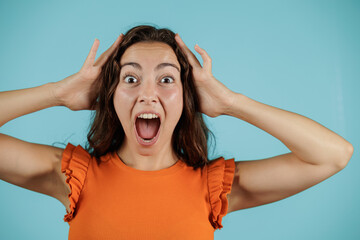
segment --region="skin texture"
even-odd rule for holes
[[[124,53],[120,62],[121,67],[125,63],[134,62],[140,64],[141,70],[131,65],[126,65],[121,68],[119,83],[115,91],[113,100],[116,112],[125,132],[125,138],[123,144],[117,152],[119,156],[125,164],[136,169],[149,171],[163,169],[171,166],[178,160],[171,147],[171,141],[173,132],[180,118],[183,107],[183,90],[179,71],[170,65],[156,70],[155,67],[162,63],[170,63],[176,65],[180,71],[180,65],[174,52],[168,44],[157,42],[140,42],[129,47]],[[135,126],[135,115],[141,111],[156,111],[161,117],[160,134],[158,140],[154,145],[146,146],[139,144],[136,138]],[[132,75],[125,78],[125,74]]]

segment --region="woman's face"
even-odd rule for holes
[[[125,142],[131,146],[135,146],[143,152],[150,154],[166,145],[171,146],[171,140],[174,129],[180,118],[183,108],[183,92],[180,71],[180,65],[174,52],[170,46],[164,43],[158,42],[141,42],[130,46],[124,53],[120,62],[121,69],[119,82],[115,91],[113,100],[116,112],[125,132]],[[153,118],[155,113],[159,118],[151,119],[143,119],[151,116],[140,115],[138,119],[139,113],[150,113]]]

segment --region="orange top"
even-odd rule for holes
[[[144,171],[127,166],[119,157],[115,151],[101,157],[104,162],[99,165],[84,148],[68,143],[62,155],[62,170],[67,176],[66,181],[72,192],[68,195],[70,202],[70,210],[64,217],[64,221],[70,225],[68,240],[115,239],[174,239],[173,237],[184,240],[191,239],[214,239],[214,230],[223,228],[221,223],[222,217],[227,214],[228,204],[226,195],[230,193],[235,169],[234,159],[225,160],[221,157],[212,161],[202,169],[195,170],[180,159],[169,168],[153,171]]]

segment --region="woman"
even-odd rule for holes
[[[112,46],[95,61],[99,40],[95,41],[85,62],[79,72],[58,82],[50,83],[33,88],[0,93],[1,125],[17,117],[52,106],[65,106],[72,110],[95,110],[95,117],[88,137],[89,147],[85,149],[68,143],[65,149],[25,142],[3,134],[0,135],[0,177],[7,182],[54,197],[65,205],[67,213],[64,218],[70,225],[69,239],[212,239],[214,230],[222,228],[221,220],[227,213],[278,201],[304,190],[330,177],[345,167],[353,153],[353,146],[340,136],[306,117],[261,103],[228,89],[213,76],[211,70],[211,60],[205,50],[196,45],[195,49],[203,58],[203,67],[178,35],[167,29],[156,29],[150,26],[138,26],[119,36]],[[207,141],[210,132],[202,119],[202,113],[213,118],[222,115],[233,116],[261,128],[284,143],[292,152],[269,158],[253,161],[237,161],[221,158],[211,161],[207,160]]]

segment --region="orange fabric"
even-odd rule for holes
[[[234,159],[225,160],[221,157],[212,161],[202,169],[195,170],[180,160],[168,168],[155,171],[143,171],[125,165],[115,151],[100,157],[104,161],[98,165],[95,159],[83,148],[79,145],[76,147],[69,142],[63,152],[62,161],[62,170],[67,176],[66,181],[72,191],[69,195],[70,209],[64,217],[64,221],[70,225],[69,240],[115,239],[198,239],[214,239],[214,230],[222,228],[222,218],[226,215],[228,208],[228,203],[226,195],[230,193],[235,169]]]

